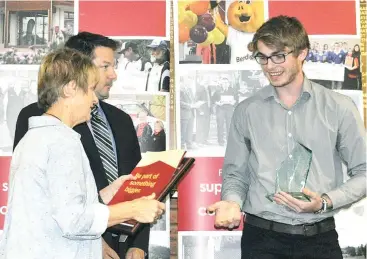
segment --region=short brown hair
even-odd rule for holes
[[[280,51],[284,50],[287,47],[294,52],[294,55],[298,55],[300,51],[306,49],[310,49],[310,43],[307,32],[301,23],[298,19],[294,17],[290,17],[281,15],[270,19],[266,22],[258,29],[253,38],[252,42],[249,43],[248,48],[251,51],[255,54],[257,51],[257,45],[259,41],[262,41],[266,46],[274,48]]]
[[[99,79],[98,76],[99,76],[97,68],[92,62],[89,57],[76,50],[66,48],[62,48],[48,54],[43,60],[41,64],[38,76],[38,106],[46,111],[62,96],[62,90],[64,86],[72,81],[75,81],[77,87],[82,89],[86,93],[91,80],[97,83]]]

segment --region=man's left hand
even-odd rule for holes
[[[136,248],[129,248],[126,255],[126,259],[144,259],[145,257],[145,253],[142,249]]]
[[[108,204],[112,199],[119,189],[124,182],[130,180],[136,180],[136,177],[130,174],[128,175],[123,175],[118,178],[109,185],[101,190],[99,191],[100,196],[105,204]]]
[[[289,194],[285,192],[280,192],[275,194],[274,196],[274,200],[277,204],[286,206],[298,213],[313,213],[319,210],[322,206],[322,201],[321,196],[314,192],[306,188],[303,188],[302,192],[309,197],[311,201],[304,201],[297,199],[293,197]]]
[[[107,244],[103,238],[102,239],[103,256],[103,259],[120,259],[120,258],[116,252]]]

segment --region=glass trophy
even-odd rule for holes
[[[287,157],[287,159],[282,162],[280,166],[276,171],[276,181],[275,192],[266,196],[272,202],[274,194],[281,191],[286,192],[291,195],[295,198],[305,201],[310,201],[309,197],[301,192],[304,187],[305,187],[311,163],[312,157],[312,151],[300,143],[296,143],[296,145],[292,151]]]

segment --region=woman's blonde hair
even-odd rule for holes
[[[74,81],[77,87],[81,89],[86,93],[88,88],[88,84],[93,83],[97,83],[99,79],[99,75],[97,67],[94,65],[89,57],[76,50],[66,48],[62,48],[48,54],[43,60],[40,67],[38,75],[38,106],[46,111],[61,97],[63,97],[63,87],[70,82]]]

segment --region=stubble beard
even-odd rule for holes
[[[110,82],[106,83],[104,87],[100,90],[96,90],[95,92],[98,99],[99,100],[104,100],[109,98],[110,93],[110,89],[105,89],[105,87],[107,87],[111,88],[113,83],[114,82]]]
[[[282,77],[285,77],[286,79],[285,81],[275,82],[277,81],[273,82],[271,79],[271,76],[267,74],[266,75],[271,85],[277,88],[279,87],[279,88],[287,86],[293,82],[297,76],[299,72],[299,69],[296,64],[295,66],[292,67],[284,70]]]

